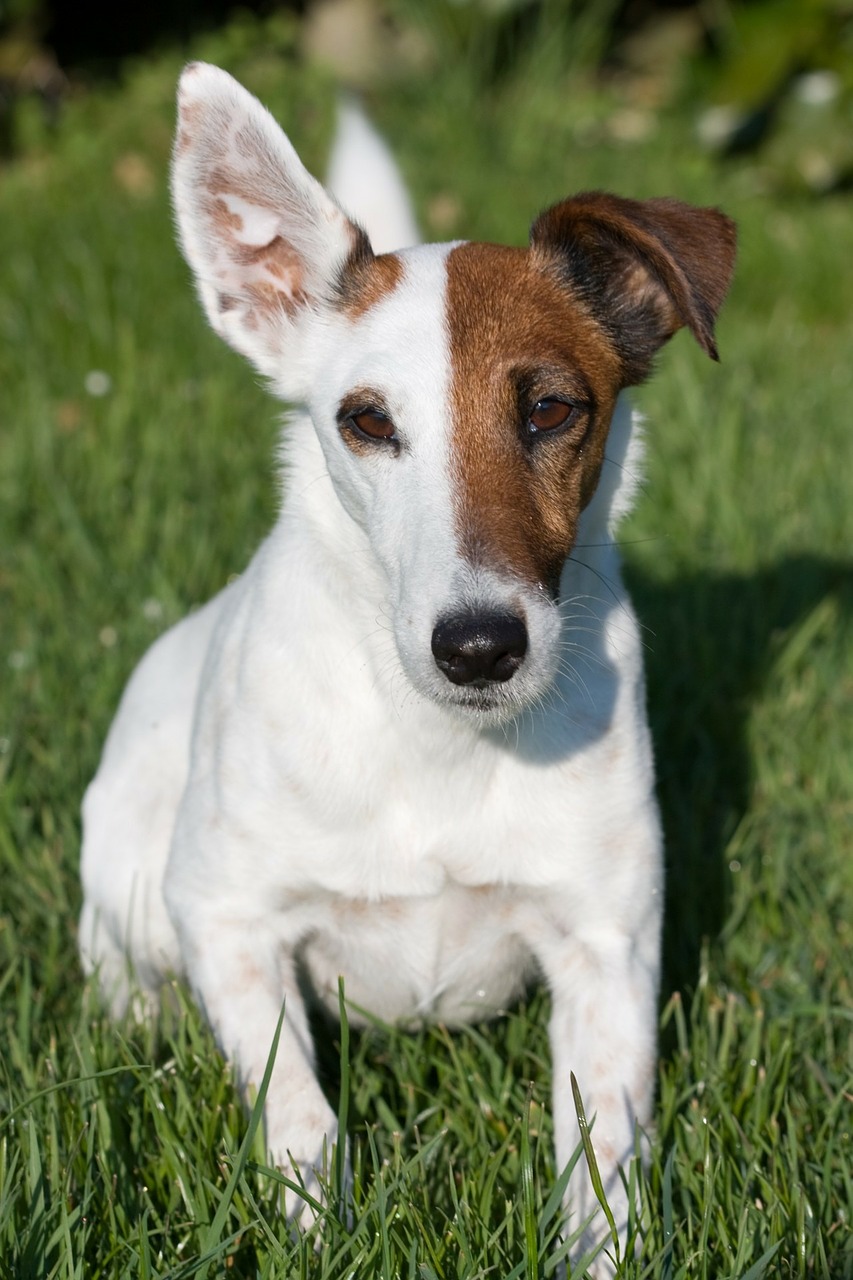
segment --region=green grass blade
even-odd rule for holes
[[[591,1181],[595,1195],[603,1211],[609,1227],[615,1257],[618,1265],[620,1258],[620,1244],[613,1214],[606,1197],[596,1158],[580,1090],[575,1075],[571,1072],[571,1086],[581,1139]]]
[[[781,1241],[766,1250],[756,1262],[741,1276],[732,1278],[732,1280],[762,1280],[762,1277],[766,1274],[769,1264],[783,1246]]]
[[[275,1063],[285,1012],[283,1003],[275,1030],[263,1077],[250,1115],[247,1130],[234,1161],[230,1175],[212,1222],[203,1237],[202,1253],[208,1255],[215,1249],[223,1230],[237,1185],[244,1172],[256,1134],[262,1123],[265,1101]]]
[[[538,1280],[539,1273],[538,1234],[538,1225],[536,1211],[534,1173],[530,1139],[530,1111],[533,1092],[532,1087],[528,1089],[527,1099],[522,1119],[520,1150],[520,1161],[522,1204],[526,1260],[526,1273],[529,1280]]]
[[[341,976],[339,983],[340,1051],[340,1087],[338,1109],[338,1135],[335,1152],[332,1183],[336,1196],[340,1214],[344,1217],[346,1213],[347,1179],[347,1154],[350,1093],[350,1048],[349,1025],[346,1005],[344,980]]]

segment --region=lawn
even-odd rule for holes
[[[85,987],[77,960],[79,805],[126,676],[150,641],[244,566],[274,514],[277,410],[248,369],[206,330],[173,236],[165,188],[178,55],[166,52],[129,71],[123,85],[72,99],[53,135],[33,111],[23,154],[0,171],[0,1278],[170,1277],[548,1277],[563,1251],[553,1186],[545,994],[538,992],[500,1023],[450,1035],[439,1026],[410,1036],[381,1026],[350,1040],[325,1028],[324,1072],[348,1112],[357,1168],[351,1220],[330,1211],[311,1237],[294,1241],[276,1208],[276,1186],[208,1030],[181,992],[158,1026],[110,1025]],[[615,92],[549,63],[484,87],[453,61],[370,94],[369,107],[399,155],[430,239],[462,235],[522,243],[533,213],[571,191],[604,185],[633,196],[664,194],[722,206],[740,222],[739,270],[719,327],[719,368],[679,334],[636,399],[647,417],[647,484],[623,535],[629,579],[646,632],[649,697],[667,842],[668,886],[658,1103],[634,1256],[620,1262],[620,1276],[668,1279],[853,1278],[853,648],[851,630],[853,329],[850,318],[853,219],[848,198],[774,193],[750,159],[721,164],[697,146],[694,108],[662,109],[628,139]],[[226,64],[270,104],[313,169],[321,173],[334,122],[331,81],[296,58],[287,29],[242,24],[191,51]]]

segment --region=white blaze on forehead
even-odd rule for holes
[[[427,246],[404,254],[405,280],[376,315],[376,323],[393,342],[393,359],[389,372],[389,408],[397,423],[409,464],[400,469],[400,593],[416,601],[419,593],[431,617],[444,609],[460,565],[453,514],[454,488],[451,467],[451,439],[453,428],[449,399],[452,376],[446,316],[446,246]]]
[[[393,288],[355,316],[345,310],[330,318],[325,328],[317,392],[310,403],[340,500],[366,532],[389,581],[395,618],[404,629],[416,614],[424,619],[444,610],[459,568],[449,464],[451,423],[448,398],[451,378],[446,321],[446,258],[450,247],[430,244],[400,254],[401,271]],[[335,418],[342,401],[356,391],[374,394],[394,422],[401,446],[396,454],[383,444],[370,445],[355,458],[340,442]]]
[[[311,403],[335,412],[341,400],[355,387],[373,388],[385,398],[406,447],[420,449],[423,422],[446,414],[449,382],[448,343],[446,324],[446,258],[451,246],[428,244],[390,256],[399,269],[374,290],[369,266],[364,274],[365,286],[359,280],[352,300],[348,292],[341,307],[324,319],[319,352],[323,385],[316,388]]]

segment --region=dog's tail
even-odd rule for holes
[[[342,209],[367,232],[375,252],[385,253],[417,244],[420,238],[410,199],[401,175],[386,144],[353,101],[347,100],[339,105],[337,131],[329,165],[327,187]]]

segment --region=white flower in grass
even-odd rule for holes
[[[161,619],[164,611],[162,603],[157,599],[152,597],[145,600],[142,606],[142,613],[147,621],[155,622]]]
[[[701,143],[711,149],[725,145],[741,123],[743,118],[742,113],[735,107],[731,105],[719,105],[708,108],[702,113],[697,122],[697,133]]]
[[[794,89],[797,98],[803,103],[810,106],[825,106],[835,101],[841,93],[842,85],[840,77],[835,73],[829,70],[818,70],[801,75],[795,82]]]
[[[99,398],[106,396],[112,388],[112,380],[107,372],[100,370],[91,370],[86,375],[84,381],[84,386],[87,393],[92,397]]]
[[[109,625],[102,628],[99,633],[99,642],[103,647],[108,649],[113,647],[117,644],[118,635],[116,629]]]

